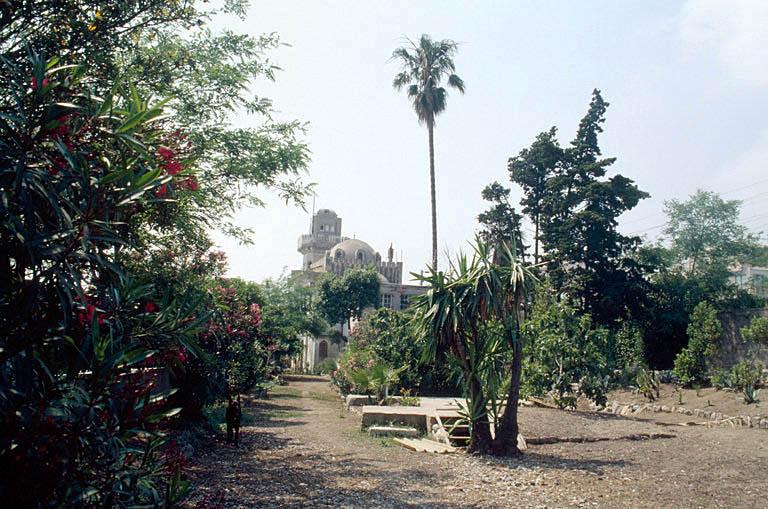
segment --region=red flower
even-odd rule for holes
[[[172,159],[174,154],[173,151],[165,147],[159,147],[158,149],[158,153],[161,157],[167,161],[171,160]]]
[[[166,171],[169,175],[176,175],[182,171],[181,164],[174,160],[167,160],[167,163],[163,166]]]
[[[66,124],[67,116],[60,118],[59,121],[61,122],[56,128],[52,129],[48,132],[49,137],[54,140],[57,141],[62,139],[62,137],[67,137],[70,133],[70,127]]]
[[[96,309],[93,304],[87,304],[85,312],[81,312],[78,314],[78,318],[83,325],[85,325],[91,322],[93,318],[94,313]],[[103,314],[99,313],[97,316],[97,321],[99,325],[102,325],[104,322]]]
[[[148,313],[154,312],[158,309],[157,308],[152,302],[147,302],[144,307],[145,312],[150,312]]]
[[[159,198],[161,198],[166,194],[167,190],[167,184],[164,184],[158,188],[155,192],[155,195]]]
[[[182,181],[181,180],[181,185],[186,188],[192,191],[197,191],[198,189],[198,184],[195,178],[193,177],[188,177],[188,178]]]

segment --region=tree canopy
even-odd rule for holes
[[[553,127],[549,131],[540,133],[530,147],[522,150],[518,155],[509,159],[508,166],[511,181],[519,185],[522,189],[524,194],[520,202],[524,214],[528,215],[534,227],[534,263],[538,265],[540,253],[539,247],[542,216],[544,212],[545,200],[549,193],[548,182],[558,168],[562,165],[564,153],[556,137],[557,128]]]
[[[483,227],[480,232],[480,237],[484,242],[501,247],[505,246],[511,250],[513,245],[520,254],[521,258],[525,258],[525,248],[522,235],[520,222],[522,218],[510,205],[508,197],[511,190],[496,182],[485,187],[481,193],[483,199],[491,203],[490,208],[478,215],[477,220]]]
[[[299,203],[311,188],[300,179],[309,159],[298,122],[275,123],[268,99],[250,97],[254,78],[272,78],[276,69],[266,54],[279,43],[276,36],[254,37],[207,31],[206,24],[214,12],[196,9],[193,1],[125,0],[0,2],[0,74],[3,92],[0,96],[0,322],[0,411],[10,419],[0,429],[0,467],[11,474],[0,480],[7,503],[17,506],[179,505],[188,492],[178,465],[166,461],[161,427],[180,410],[169,406],[169,393],[156,390],[158,369],[187,374],[196,362],[205,366],[201,373],[228,371],[237,386],[248,387],[259,373],[261,314],[251,288],[243,298],[234,290],[212,284],[221,274],[225,255],[214,251],[207,229],[213,226],[246,237],[229,219],[244,204],[257,203],[256,186],[275,189]],[[226,123],[229,113],[243,110],[262,119],[257,129],[235,129]],[[225,2],[225,10],[243,14],[242,1]],[[211,362],[211,354],[222,353],[227,366]],[[205,392],[185,387],[195,397]]]
[[[365,308],[372,307],[378,307],[380,284],[378,272],[372,267],[365,268],[354,268],[346,271],[342,277],[331,274],[324,275],[318,286],[319,299],[318,310],[330,324],[345,324],[351,329],[351,318],[360,319]]]
[[[608,168],[615,163],[616,158],[603,158],[598,143],[608,104],[603,99],[599,90],[594,90],[587,114],[582,118],[575,137],[568,148],[561,149],[555,137],[555,127],[538,135],[532,145],[509,160],[510,179],[521,186],[524,194],[521,204],[536,228],[534,254],[538,260],[538,240],[543,248],[548,275],[557,291],[566,293],[581,310],[587,312],[600,324],[610,324],[628,314],[628,309],[641,301],[643,284],[643,268],[630,254],[640,245],[640,238],[621,235],[617,229],[619,216],[634,207],[649,194],[639,190],[633,181],[621,175],[606,177]]]
[[[739,221],[739,217],[741,202],[737,200],[724,201],[717,193],[699,190],[686,201],[672,200],[665,201],[665,211],[668,217],[664,232],[672,243],[670,248],[675,260],[688,275],[701,275],[708,272],[725,271],[729,264],[741,258],[748,257],[755,252],[756,240]]]

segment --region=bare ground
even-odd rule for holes
[[[539,408],[520,408],[521,433],[528,439],[553,437],[598,440],[531,445],[521,458],[494,458],[462,454],[440,455],[412,452],[383,439],[372,439],[360,432],[360,416],[342,410],[341,400],[331,391],[327,380],[316,377],[291,377],[289,385],[281,388],[267,400],[246,400],[244,410],[257,418],[243,429],[240,447],[218,443],[194,458],[190,476],[202,496],[214,496],[226,507],[408,507],[412,506],[479,507],[766,507],[768,503],[768,431],[750,428],[664,427],[652,423],[664,414],[654,414],[638,418],[583,412],[568,412]],[[664,433],[673,437],[634,441],[629,437]]]

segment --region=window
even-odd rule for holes
[[[360,263],[364,262],[364,255],[363,251],[359,250],[358,250],[356,254],[356,258]]]
[[[384,293],[386,294],[382,294],[382,307],[391,308],[392,306],[392,295],[388,293]]]
[[[319,345],[319,356],[321,360],[327,358],[328,356],[328,344],[324,339]]]
[[[401,293],[400,298],[400,310],[407,309],[409,305],[409,296]]]
[[[344,258],[344,253],[342,249],[337,249],[334,256],[336,260],[343,260]]]

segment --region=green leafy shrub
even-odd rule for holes
[[[768,345],[768,318],[760,316],[756,316],[751,319],[749,326],[740,329],[741,334],[744,341],[752,342],[756,344],[759,352],[763,346]]]
[[[714,371],[710,377],[710,384],[718,390],[733,390],[734,387],[732,377],[730,372],[724,369],[720,368]]]
[[[718,354],[718,341],[723,331],[722,326],[717,318],[716,311],[712,305],[706,302],[700,302],[694,309],[690,317],[690,322],[687,329],[689,340],[687,348],[683,349],[675,358],[673,372],[678,383],[687,387],[696,382],[704,382],[706,373],[706,356],[713,356]]]
[[[0,255],[4,269],[0,313],[2,326],[0,372],[0,468],[4,473],[0,482],[5,504],[13,507],[174,505],[186,497],[188,485],[183,479],[183,455],[163,438],[160,430],[178,410],[167,407],[168,392],[157,388],[161,372],[198,353],[192,335],[206,317],[193,302],[175,298],[169,291],[135,280],[121,270],[120,262],[131,235],[127,233],[140,209],[149,215],[144,227],[156,226],[163,197],[194,192],[177,184],[184,172],[170,174],[160,152],[160,131],[148,123],[162,114],[162,108],[148,103],[131,87],[115,87],[114,92],[99,98],[90,90],[92,79],[84,67],[60,66],[58,58],[47,59],[28,48],[28,61],[14,64],[5,59],[1,65],[5,93],[0,95],[3,120],[0,124],[0,188],[4,199],[0,212]]]
[[[639,328],[627,322],[623,322],[619,329],[611,332],[608,344],[604,353],[609,366],[616,370],[632,370],[637,367],[645,365],[644,356],[644,344],[642,334]]]
[[[343,384],[343,375],[348,369],[344,365],[351,357],[357,360],[352,364],[366,363],[373,359],[380,361],[391,367],[402,368],[399,375],[396,389],[406,389],[417,390],[421,393],[458,393],[457,384],[454,383],[453,371],[448,363],[439,361],[431,365],[422,364],[421,359],[424,342],[417,334],[411,322],[411,313],[383,308],[366,312],[350,333],[348,345],[348,355],[343,356],[345,360],[339,362],[341,376],[336,378]],[[357,368],[366,368],[363,364]]]
[[[413,395],[411,389],[401,389],[401,393],[400,406],[420,406],[421,399]]]
[[[338,369],[338,365],[334,359],[327,358],[317,365],[315,369],[316,374],[331,374]]]
[[[610,370],[604,353],[610,348],[610,334],[606,329],[594,328],[589,315],[578,315],[575,309],[539,291],[531,314],[523,326],[525,346],[524,354],[529,360],[523,367],[522,394],[537,396],[549,394],[560,407],[574,407],[579,391],[599,404],[604,404]]]
[[[362,380],[358,381],[355,378],[355,373],[359,371],[364,371],[374,366],[376,362],[375,356],[368,350],[352,350],[351,348],[341,354],[339,358],[337,370],[333,372],[331,377],[332,383],[340,392],[343,395],[355,393],[362,394],[368,393],[370,390],[366,382]]]
[[[700,379],[704,370],[702,358],[693,353],[689,348],[685,348],[677,355],[674,362],[674,366],[672,371],[676,381],[681,385],[688,387],[696,381]]]
[[[754,363],[745,359],[731,369],[731,378],[735,389],[741,391],[747,387],[758,387],[761,382],[761,375],[763,368],[761,363]]]

